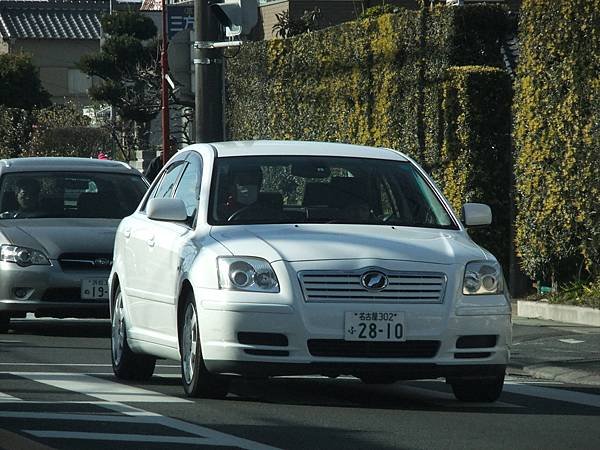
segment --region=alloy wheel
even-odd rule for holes
[[[123,315],[122,311],[123,307],[122,302],[122,296],[120,291],[117,296],[113,313],[112,328],[111,326],[112,336],[112,354],[114,363],[118,365],[122,358],[124,345],[125,335]]]
[[[198,328],[195,309],[191,303],[187,305],[184,318],[183,336],[183,351],[182,353],[184,378],[186,383],[191,385],[195,374],[196,361],[197,355],[198,333]]]

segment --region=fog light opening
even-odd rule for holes
[[[18,287],[14,289],[14,293],[15,297],[22,299],[28,296],[29,288]]]

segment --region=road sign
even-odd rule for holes
[[[194,27],[194,6],[188,6],[168,5],[168,36],[170,40],[176,33],[185,30],[192,30]]]

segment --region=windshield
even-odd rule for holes
[[[246,156],[221,158],[216,161],[210,204],[209,223],[215,225],[269,223],[337,223],[410,226],[414,227],[457,228],[429,184],[410,162],[362,158],[328,157],[271,156],[253,157]]]
[[[31,218],[60,218],[64,217],[121,219],[134,211],[146,190],[146,185],[141,177],[133,175],[96,172],[91,173],[59,172],[23,172],[21,173],[9,173],[2,177],[0,185],[0,219]]]

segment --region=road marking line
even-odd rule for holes
[[[145,423],[150,421],[142,417],[116,415],[110,414],[96,414],[74,413],[61,413],[39,412],[0,411],[0,418],[14,418],[23,419],[46,420],[82,421],[87,421],[96,422],[100,421],[107,422],[132,423]]]
[[[58,363],[32,363],[10,362],[1,362],[0,366],[51,366],[62,367],[66,366],[73,367],[113,367],[109,364],[87,364],[65,363],[64,364]],[[180,368],[180,365],[156,365],[156,368]]]
[[[600,395],[587,394],[579,392],[528,385],[520,383],[507,383],[504,387],[504,391],[522,395],[531,396],[546,399],[555,400],[589,406],[600,408]]]
[[[574,339],[570,338],[566,339],[559,339],[559,341],[564,343],[573,344],[583,343],[586,341]]]
[[[26,372],[11,372],[11,374],[41,383],[62,389],[75,392],[110,402],[115,401],[123,402],[182,403],[192,403],[191,401],[183,398],[169,396],[164,394],[135,387],[83,374],[68,373]]]
[[[209,439],[204,443],[217,446],[231,446],[238,447],[250,450],[279,450],[278,448],[223,433],[212,429],[175,419],[134,407],[117,403],[104,405],[104,406],[127,415],[153,417],[156,419],[156,424],[181,431],[190,434],[198,436],[204,436]]]
[[[53,448],[42,444],[6,430],[0,429],[0,442],[4,445],[9,445],[11,450],[54,450]]]
[[[146,442],[167,443],[178,444],[201,445],[211,445],[210,440],[203,438],[178,436],[156,435],[128,434],[98,433],[79,432],[57,431],[35,430],[22,430],[27,433],[39,438],[71,439],[90,440],[137,442]]]
[[[2,392],[0,392],[0,402],[19,402],[22,400],[18,398]]]

